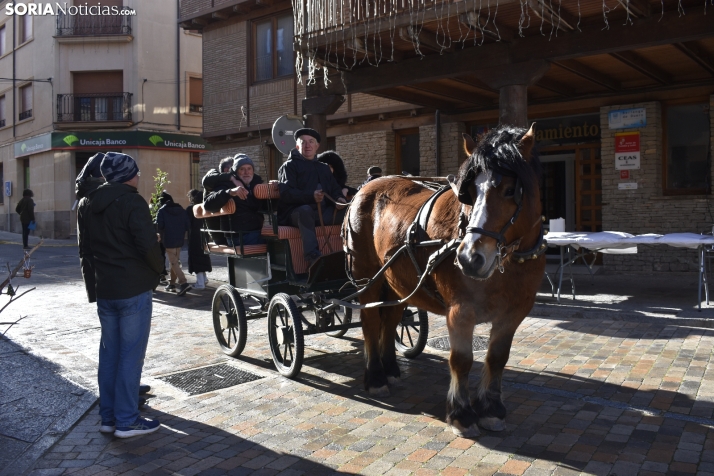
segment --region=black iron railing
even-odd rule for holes
[[[19,120],[21,121],[28,118],[32,117],[32,109],[27,109],[29,110],[24,111],[19,114]]]
[[[57,94],[57,122],[92,122],[115,121],[132,121],[131,106],[131,100],[132,94],[127,92],[111,93]]]
[[[59,13],[57,17],[57,29],[56,36],[60,37],[75,36],[121,35],[128,35],[132,33],[131,22],[131,16],[127,15],[71,15]]]
[[[203,111],[203,106],[201,105],[190,104],[189,107],[189,112],[194,113],[202,113]]]

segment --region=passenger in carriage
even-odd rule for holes
[[[359,191],[356,188],[346,185],[348,177],[344,162],[341,157],[337,152],[331,150],[318,154],[317,158],[319,161],[328,165],[334,177],[338,184],[342,189],[342,193],[348,201]]]
[[[321,255],[315,229],[316,224],[320,224],[320,209],[323,223],[327,225],[341,224],[345,214],[345,208],[339,205],[346,203],[341,187],[335,179],[328,166],[316,159],[317,152],[321,138],[318,132],[309,128],[302,128],[295,131],[296,148],[292,150],[288,159],[280,168],[278,173],[280,197],[278,204],[278,219],[280,224],[298,227],[302,238],[304,257],[311,266]],[[326,196],[335,201],[325,201]]]
[[[221,216],[221,230],[232,231],[236,233],[226,233],[226,239],[229,246],[240,246],[238,230],[243,232],[242,241],[243,245],[252,245],[266,243],[261,234],[264,217],[262,212],[263,206],[263,201],[255,197],[253,190],[255,186],[263,182],[262,178],[254,172],[254,163],[246,154],[237,154],[234,158],[231,180],[228,184],[224,181],[218,183],[216,189],[207,196],[204,203],[204,209],[210,212],[218,212],[231,198],[235,203],[235,212],[228,216]]]
[[[231,177],[233,176],[231,168],[235,159],[231,157],[226,157],[220,161],[218,168],[209,170],[202,180],[202,184],[204,189],[203,198],[205,202],[209,194],[220,187],[222,190],[225,186],[232,187]],[[206,218],[206,224],[209,230],[220,230],[220,219],[217,217]],[[215,232],[210,233],[212,241],[218,245],[227,245],[226,239],[223,233]]]

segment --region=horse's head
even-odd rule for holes
[[[475,279],[486,279],[491,276],[506,254],[515,251],[524,237],[540,222],[541,207],[539,187],[540,161],[531,154],[535,143],[534,125],[528,130],[511,126],[501,126],[488,132],[476,144],[470,136],[464,133],[464,146],[469,158],[461,167],[457,184],[459,200],[463,203],[468,222],[464,238],[457,250],[456,262],[464,274]]]

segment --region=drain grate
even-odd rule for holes
[[[449,336],[442,336],[440,337],[432,338],[427,341],[428,346],[438,350],[445,351],[449,351],[451,347],[450,346]],[[485,351],[488,349],[489,341],[489,337],[477,335],[473,336],[472,343],[472,348],[474,352],[481,351]]]
[[[158,378],[186,392],[191,396],[229,387],[257,380],[264,377],[224,364],[181,372]]]

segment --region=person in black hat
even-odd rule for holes
[[[382,170],[380,167],[376,166],[372,166],[368,169],[367,176],[367,180],[360,185],[359,190],[363,187],[368,183],[373,180],[381,177],[382,175]]]
[[[348,175],[343,161],[340,155],[334,151],[330,150],[318,154],[317,159],[321,162],[326,163],[329,167],[335,179],[340,186],[343,194],[348,199],[350,199],[359,191],[355,188],[347,185]]]
[[[321,138],[319,132],[309,128],[302,128],[295,131],[296,148],[291,151],[288,159],[280,168],[278,172],[280,199],[278,206],[278,219],[280,224],[299,227],[302,238],[304,257],[311,265],[321,255],[314,227],[320,223],[320,211],[324,225],[340,224],[344,218],[345,208],[339,205],[346,203],[340,186],[335,179],[328,165],[316,160],[317,153]]]

